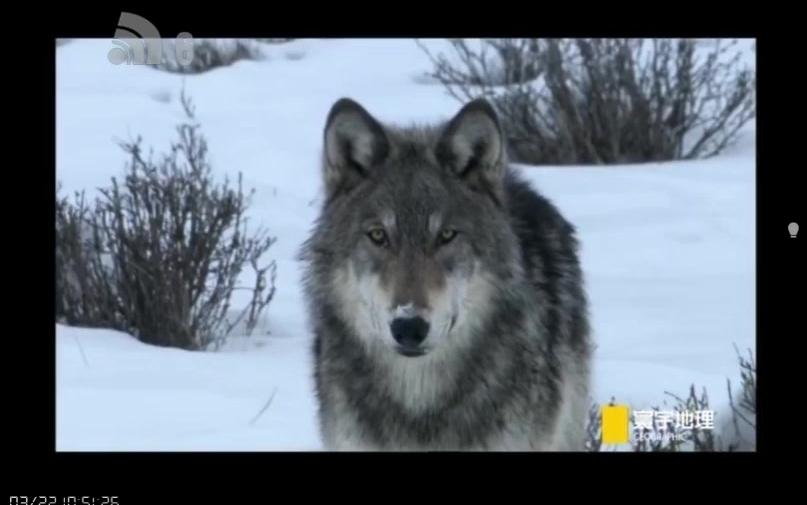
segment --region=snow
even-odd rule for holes
[[[94,330],[58,326],[57,331],[57,450],[130,451],[189,450],[307,450],[318,446],[314,399],[311,394],[310,361],[305,339],[255,338],[249,348],[235,346],[219,352],[195,352],[144,345],[128,335],[110,330]],[[258,415],[271,397],[270,407]]]
[[[182,85],[195,102],[217,176],[244,174],[245,188],[255,187],[250,222],[266,226],[278,240],[268,253],[278,264],[276,297],[266,311],[270,335],[234,339],[219,352],[193,352],[149,346],[117,331],[56,326],[57,372],[57,451],[210,451],[321,450],[317,426],[308,328],[300,288],[301,266],[295,257],[315,218],[320,200],[319,160],[324,119],[333,102],[344,95],[356,99],[381,120],[393,122],[430,122],[449,118],[461,106],[436,84],[425,84],[422,74],[430,69],[429,60],[412,40],[301,40],[265,48],[262,61],[243,61],[199,75],[180,76],[142,66],[110,65],[106,55],[113,45],[109,40],[76,40],[57,49],[57,177],[66,193],[84,190],[90,195],[122,171],[126,158],[114,140],[140,136],[158,152],[166,148],[183,113],[177,99]],[[596,345],[593,400],[628,403],[637,410],[664,405],[666,390],[684,397],[691,383],[706,388],[717,418],[727,414],[726,378],[737,384],[739,375],[734,348],[755,348],[755,125],[747,126],[737,144],[718,157],[698,161],[606,167],[520,167],[579,229]],[[437,49],[441,41],[421,41]]]

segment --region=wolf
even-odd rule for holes
[[[313,338],[313,362],[319,421],[324,448],[335,451],[583,451],[588,404],[591,346],[586,301],[575,229],[551,202],[534,190],[507,161],[505,138],[497,113],[485,99],[470,100],[451,120],[433,126],[395,126],[379,122],[362,105],[347,97],[334,102],[325,122],[322,167],[324,197],[318,218],[299,255],[304,264],[304,292]]]

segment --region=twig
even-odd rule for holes
[[[89,368],[90,366],[87,359],[82,345],[78,336],[74,333],[73,335],[79,348],[83,361],[85,365],[85,366]]]
[[[275,387],[275,388],[271,395],[264,406],[250,422],[249,425],[254,425],[255,423],[266,410],[267,410],[271,403],[277,391],[277,387]]]

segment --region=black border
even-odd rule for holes
[[[352,489],[365,478],[395,485],[397,472],[413,471],[426,477],[448,472],[464,478],[450,482],[471,488],[477,484],[470,476],[490,479],[499,473],[510,481],[545,479],[554,472],[565,473],[574,464],[571,474],[594,483],[598,474],[634,487],[637,474],[660,483],[668,476],[697,469],[707,476],[721,466],[733,472],[755,470],[757,461],[768,452],[793,446],[800,437],[794,399],[797,376],[803,299],[795,279],[802,276],[803,239],[790,240],[785,227],[791,221],[804,222],[802,195],[795,170],[801,170],[800,81],[797,72],[801,42],[798,30],[776,25],[769,34],[751,26],[756,13],[710,12],[701,5],[696,12],[664,14],[665,27],[651,12],[637,21],[615,6],[589,7],[583,20],[580,13],[560,15],[549,11],[514,17],[512,5],[501,16],[489,5],[475,22],[454,12],[444,19],[421,7],[406,5],[394,12],[369,7],[350,9],[344,5],[318,8],[301,17],[279,10],[260,13],[227,12],[220,8],[195,8],[191,13],[142,7],[52,8],[47,32],[33,37],[26,33],[26,63],[33,66],[21,86],[43,89],[21,108],[31,119],[35,131],[20,136],[31,145],[38,166],[55,167],[55,37],[112,37],[121,10],[139,13],[158,25],[164,37],[188,30],[196,37],[214,36],[373,37],[401,36],[436,37],[472,36],[701,36],[754,37],[758,39],[757,216],[757,354],[760,373],[758,453],[751,454],[646,454],[638,458],[623,454],[430,454],[426,456],[413,454],[243,453],[55,453],[55,366],[54,327],[49,314],[36,314],[54,298],[38,284],[31,286],[30,271],[41,275],[42,286],[52,286],[53,235],[43,231],[53,229],[55,178],[43,178],[21,167],[16,176],[33,175],[37,206],[31,213],[37,223],[15,221],[22,237],[41,236],[44,243],[22,247],[25,265],[15,285],[27,286],[24,305],[33,309],[33,324],[8,336],[29,347],[7,359],[12,366],[7,385],[13,399],[7,451],[15,465],[9,480],[18,494],[46,493],[113,494],[132,497],[131,503],[156,501],[152,490],[170,486],[183,503],[191,496],[213,498],[218,491],[228,504],[245,488],[253,488],[271,498],[283,475],[317,475],[316,485],[304,484],[301,494],[324,487],[323,477],[339,478],[336,489]]]

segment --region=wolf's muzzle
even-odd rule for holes
[[[418,356],[426,353],[420,346],[427,336],[429,329],[429,323],[420,317],[412,317],[410,318],[397,318],[393,320],[390,326],[391,332],[395,340],[398,344],[398,351],[405,356]]]

